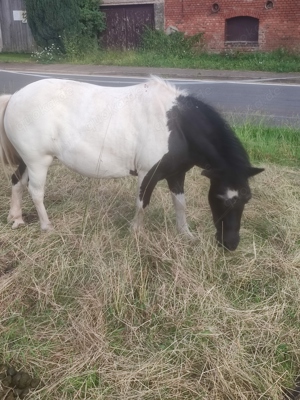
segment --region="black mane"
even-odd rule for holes
[[[204,103],[200,100],[192,96],[188,96],[180,95],[177,99],[176,105],[168,112],[168,125],[171,132],[169,144],[174,141],[175,137],[179,135],[182,140],[183,135],[187,144],[194,159],[196,165],[204,169],[218,169],[223,171],[232,180],[247,179],[247,171],[251,164],[247,153],[242,144],[228,124],[214,108]]]

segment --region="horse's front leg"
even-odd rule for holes
[[[176,223],[178,232],[191,239],[194,239],[194,237],[190,231],[187,223],[186,216],[186,205],[185,201],[184,188],[185,172],[182,172],[167,178],[168,185],[171,192],[172,199],[175,210],[176,216]]]
[[[22,197],[24,189],[28,182],[28,171],[24,162],[21,161],[16,171],[12,176],[12,192],[10,206],[10,210],[7,218],[8,222],[13,222],[12,229],[16,229],[21,225],[25,225],[22,215]]]

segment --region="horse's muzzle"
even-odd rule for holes
[[[218,241],[219,246],[223,246],[226,249],[230,251],[234,251],[237,248],[240,241],[240,237],[238,233],[230,233],[226,235],[222,234],[220,234],[217,232],[215,236],[217,241]]]

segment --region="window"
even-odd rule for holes
[[[226,42],[240,42],[250,44],[258,44],[259,20],[256,18],[245,16],[236,17],[232,18],[226,20],[226,28],[225,37]]]

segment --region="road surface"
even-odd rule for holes
[[[223,81],[191,80],[169,79],[169,81],[197,96],[204,101],[212,105],[226,116],[230,120],[241,122],[248,120],[258,123],[263,122],[270,125],[289,125],[300,129],[300,86],[288,84],[264,83],[254,81],[256,80],[238,81]],[[127,77],[84,75],[75,75],[53,74],[50,73],[42,74],[23,72],[0,71],[0,93],[13,93],[26,85],[39,79],[52,78],[71,79],[91,83],[98,85],[113,86],[126,86],[136,84],[145,81],[146,78],[136,77]]]

